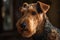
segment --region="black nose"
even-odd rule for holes
[[[26,27],[26,23],[24,21],[21,25],[21,28],[25,29],[24,28]]]

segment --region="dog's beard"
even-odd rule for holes
[[[43,33],[45,27],[45,23],[46,21],[44,17],[44,20],[40,23],[39,24],[37,28],[36,27],[36,31],[37,29],[36,34],[40,34]]]
[[[45,19],[39,22],[38,23],[36,19],[34,23],[34,20],[32,19],[28,19],[30,20],[29,23],[29,28],[27,25],[28,31],[24,31],[22,34],[23,37],[27,37],[28,38],[32,36],[37,33],[42,33],[44,29],[44,27]]]
[[[18,26],[18,30],[21,36],[28,38],[34,35],[34,34],[36,34],[36,33],[41,33],[43,30],[44,28],[45,19],[44,16],[41,14],[40,15],[36,15],[36,16],[31,16],[30,15],[26,17],[24,17],[18,21],[18,25],[21,23],[23,23],[25,21],[27,25],[26,27],[28,29],[27,31],[24,31],[23,28],[20,27],[20,26]],[[22,29],[23,31],[21,31]],[[20,31],[19,31],[20,30]]]
[[[27,19],[29,20],[27,28],[28,28],[28,31],[24,31],[22,34],[23,37],[30,37],[34,34],[36,33],[36,28],[37,24],[34,24],[38,22],[34,22],[33,18],[31,19]]]

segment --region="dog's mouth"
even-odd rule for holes
[[[34,29],[32,32],[31,29],[29,26],[24,27],[26,28],[21,28],[21,25],[20,27],[20,31],[18,30],[21,36],[27,38],[31,37],[34,33]]]
[[[20,35],[23,37],[24,37],[28,38],[31,37],[32,32],[30,31],[28,30],[30,29],[23,29],[20,31]]]
[[[23,37],[25,37],[29,35],[30,35],[30,31],[23,31],[22,34]]]
[[[18,31],[22,37],[26,37],[27,38],[27,37],[31,37],[29,35],[31,35],[31,30],[29,29],[29,26],[28,26],[24,24],[24,25],[22,25],[22,26],[20,25],[20,27]],[[25,26],[24,25],[25,25]],[[24,27],[23,27],[24,26]]]

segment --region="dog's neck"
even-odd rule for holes
[[[32,37],[34,38],[32,39],[37,40],[37,39],[40,40],[47,40],[47,38],[46,38],[48,33],[52,30],[48,27],[46,27],[47,23],[47,21],[49,22],[49,20],[48,20],[44,20],[46,21],[44,25],[45,28],[44,29],[42,33],[38,33]],[[49,24],[50,26],[50,23],[48,23]]]
[[[35,35],[32,37],[34,40],[47,40],[46,37],[47,37],[47,33],[44,31],[43,33]]]
[[[49,20],[46,20],[45,24],[44,28],[45,27],[43,32],[41,34],[39,33],[33,36],[33,39],[36,40],[49,40],[48,37],[48,35],[47,34],[51,32],[51,29],[56,29],[58,33],[60,33],[60,29],[57,28],[52,25]],[[60,36],[59,35],[59,37],[60,37]],[[57,40],[57,39],[56,38],[56,40]]]

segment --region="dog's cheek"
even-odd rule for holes
[[[36,22],[32,20],[35,20],[33,18],[29,18],[29,27],[28,28],[29,32],[25,33],[26,38],[27,37],[30,37],[36,33],[36,25],[34,23]]]
[[[32,35],[36,33],[36,28],[37,24],[35,20],[33,19],[35,18],[31,18],[29,21],[29,25],[30,25],[29,29]]]

